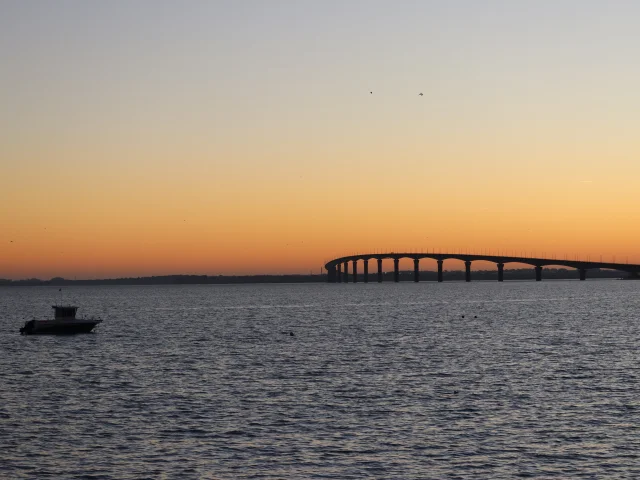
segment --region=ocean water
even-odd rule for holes
[[[57,288],[34,287],[0,288],[0,478],[121,479],[162,478],[263,479],[387,479],[640,478],[640,281],[594,281],[348,284],[66,287],[62,299],[79,304],[81,313],[105,318],[94,334],[71,336],[20,336],[17,331],[26,318],[51,316],[51,304],[60,300]]]

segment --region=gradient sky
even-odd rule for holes
[[[486,249],[623,261],[640,263],[640,204],[637,181],[640,177],[640,40],[637,29],[640,3],[631,1],[281,1],[1,1],[0,17],[0,278],[65,276],[83,278],[180,273],[204,274],[318,272],[324,261],[340,255],[377,249]]]

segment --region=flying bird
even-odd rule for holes
[[[371,94],[374,92],[370,91],[370,95]]]
[[[423,96],[423,93],[419,93],[419,96]]]

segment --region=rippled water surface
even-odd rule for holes
[[[434,478],[640,478],[640,342],[640,281],[579,281],[327,285],[291,285],[71,287],[62,292],[64,300],[80,304],[82,313],[105,318],[95,334],[57,337],[20,336],[17,331],[26,318],[51,316],[50,305],[58,300],[58,288],[30,287],[0,288],[0,478],[301,478]]]

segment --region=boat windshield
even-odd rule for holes
[[[78,307],[72,306],[55,306],[55,305],[51,307],[54,308],[55,314],[55,318],[75,318]]]

